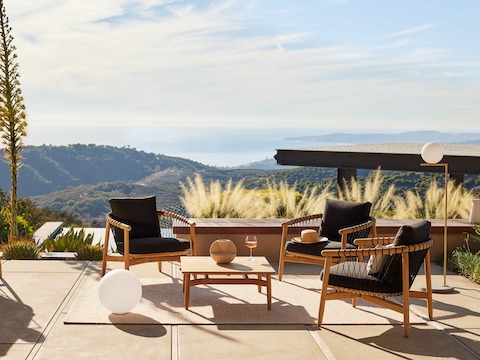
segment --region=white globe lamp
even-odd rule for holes
[[[422,147],[421,154],[422,158],[426,163],[431,164],[435,164],[439,163],[442,159],[444,155],[443,151],[440,145],[436,143],[430,142],[431,143],[427,143]]]
[[[436,143],[431,142],[424,145],[421,150],[421,156],[425,163],[419,165],[426,166],[436,167],[434,166],[444,167],[445,173],[444,208],[444,229],[443,233],[444,243],[444,279],[443,284],[431,284],[432,292],[444,293],[453,291],[453,287],[449,286],[446,281],[447,276],[446,271],[447,269],[448,233],[448,163],[444,162],[440,163],[444,155],[443,151],[440,145]],[[426,287],[421,287],[422,291],[426,289]]]
[[[101,279],[98,290],[98,294],[101,304],[112,313],[117,314],[126,314],[136,306],[142,297],[142,287],[140,282],[136,275],[127,270],[121,269],[116,269],[109,272]]]

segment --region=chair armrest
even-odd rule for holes
[[[158,210],[157,213],[159,220],[160,224],[162,224],[161,218],[163,217],[171,220],[171,229],[175,235],[185,236],[189,236],[189,240],[191,244],[192,255],[196,255],[196,250],[195,231],[196,223],[185,217],[181,215],[168,211],[162,210]]]
[[[393,243],[393,242],[395,238],[393,237],[374,237],[370,238],[362,238],[356,239],[354,240],[354,244],[360,247],[369,246],[373,246],[373,247],[379,244],[382,245],[387,245]]]
[[[409,248],[408,246],[402,246],[397,246],[386,248],[375,248],[353,249],[349,249],[327,250],[323,250],[321,254],[325,257],[343,257],[341,258],[350,257],[360,257],[374,255],[390,255],[397,254],[405,252],[408,252]]]
[[[341,235],[341,241],[343,250],[347,247],[347,243],[353,244],[355,239],[355,238],[359,238],[363,237],[368,236],[371,231],[373,237],[377,237],[376,230],[376,220],[373,216],[369,218],[371,219],[363,223],[345,228],[339,230],[339,234]]]
[[[168,211],[162,210],[158,210],[157,212],[159,217],[162,216],[164,216],[169,218],[176,219],[189,225],[194,225],[196,224],[189,219],[181,215]]]
[[[360,257],[374,255],[391,255],[398,254],[406,252],[413,252],[429,248],[433,246],[434,240],[430,239],[423,242],[416,244],[405,246],[406,245],[387,247],[379,248],[349,249],[327,250],[323,250],[321,254],[325,257]]]
[[[303,222],[315,219],[321,219],[323,216],[323,214],[313,214],[311,215],[305,216],[296,218],[286,221],[281,224],[283,228],[283,226],[288,226],[293,225],[297,223]]]
[[[125,231],[131,231],[131,226],[125,223],[123,223],[119,221],[112,218],[110,213],[106,215],[106,220],[109,224],[113,226],[121,229]]]
[[[376,221],[373,217],[372,219],[366,222],[356,225],[355,225],[345,228],[339,230],[339,234],[342,235],[347,235],[351,233],[357,232],[365,229],[370,228],[374,226]]]

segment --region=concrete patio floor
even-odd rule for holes
[[[242,359],[394,359],[480,359],[480,287],[459,275],[448,274],[448,284],[455,287],[455,292],[447,294],[434,294],[434,319],[424,324],[412,325],[410,338],[404,338],[402,325],[340,325],[319,327],[307,325],[68,325],[62,322],[83,283],[91,276],[99,276],[99,263],[51,260],[27,261],[3,261],[3,277],[0,281],[0,357],[7,359],[43,359],[47,360],[64,359],[99,359],[104,358],[127,359],[211,359],[219,358]],[[318,277],[321,267],[288,263],[286,267],[286,277],[293,276]],[[156,264],[143,264],[130,268],[139,277],[163,276],[157,272]],[[434,265],[433,282],[443,283],[442,268]],[[425,309],[424,301],[414,300],[415,308],[419,314]],[[419,276],[414,286],[419,286],[424,277]],[[169,272],[173,266],[164,265],[164,271]],[[110,268],[122,266],[113,263]]]

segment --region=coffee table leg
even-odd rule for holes
[[[258,292],[261,293],[262,287],[261,283],[262,279],[262,275],[259,274],[258,277]]]
[[[272,301],[271,296],[271,276],[270,274],[266,274],[267,282],[267,299],[268,309],[271,310]]]
[[[189,306],[190,288],[190,274],[188,273],[189,274],[184,274],[184,304],[186,310],[187,308],[187,311]]]

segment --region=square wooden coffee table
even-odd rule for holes
[[[267,304],[269,311],[271,308],[271,275],[276,273],[265,257],[253,257],[254,261],[250,261],[248,257],[237,256],[231,263],[225,264],[218,264],[209,256],[182,256],[180,259],[184,282],[184,293],[185,309],[188,309],[190,297],[190,287],[201,284],[253,284],[258,286],[258,291],[261,292],[261,287],[265,286],[267,290]],[[197,276],[203,276],[201,279]]]

